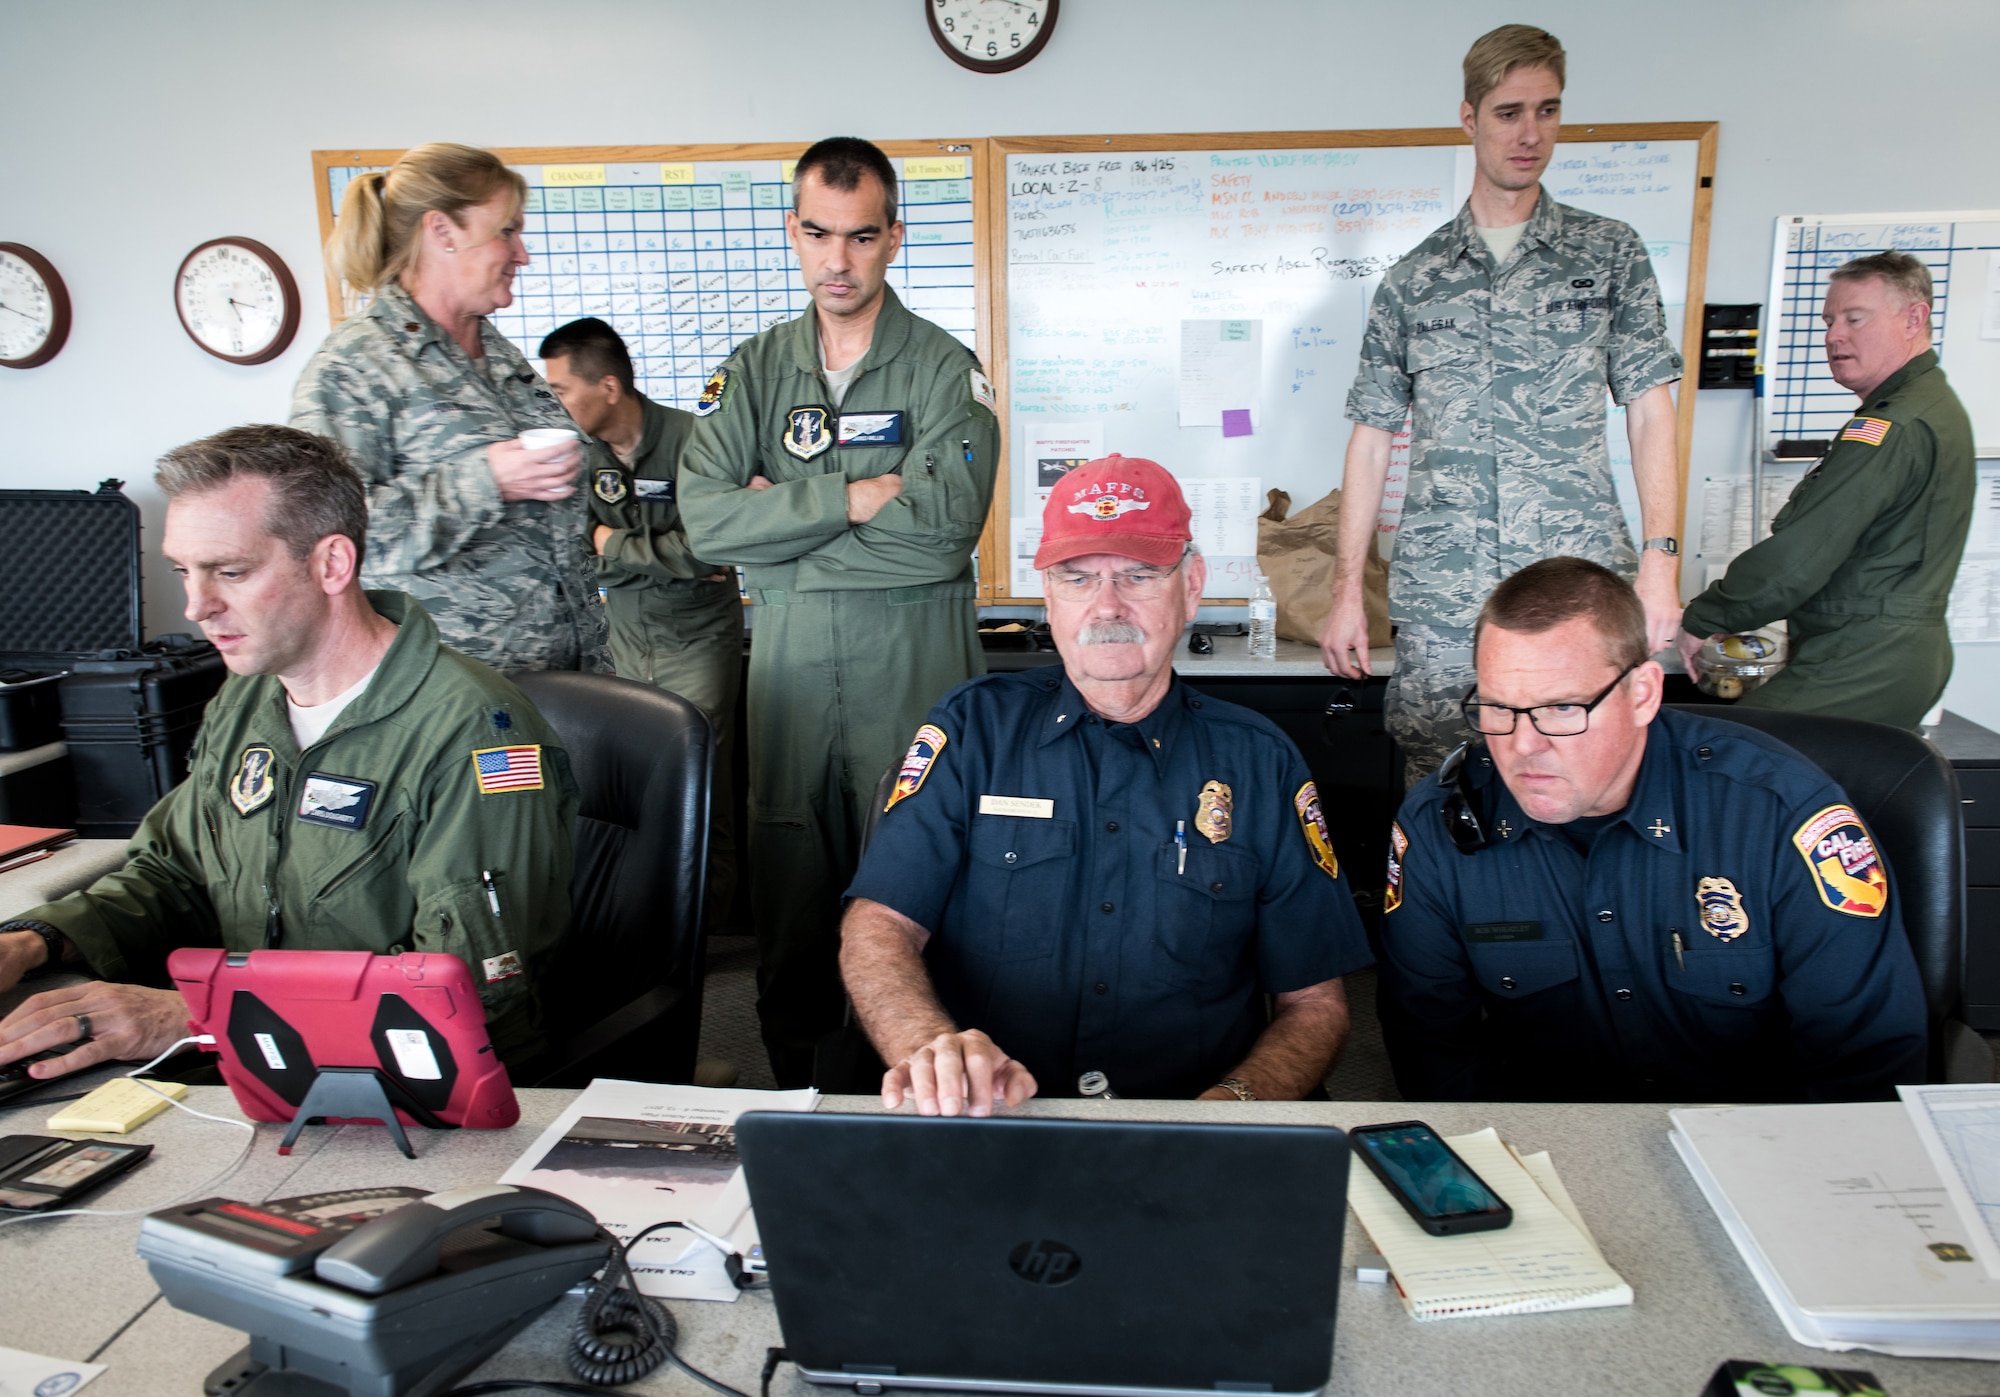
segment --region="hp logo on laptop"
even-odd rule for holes
[[[1080,1272],[1082,1263],[1079,1255],[1069,1246],[1054,1240],[1044,1239],[1020,1243],[1010,1253],[1009,1264],[1014,1273],[1028,1283],[1053,1287],[1070,1283]]]

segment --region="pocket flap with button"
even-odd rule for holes
[[[1467,949],[1476,979],[1484,990],[1500,998],[1520,998],[1576,980],[1579,974],[1575,942],[1542,940],[1468,944]]]
[[[1074,846],[1076,828],[1074,821],[998,815],[974,815],[967,847],[973,861],[1003,869],[1019,869],[1052,859],[1068,857]]]
[[[1155,860],[1156,877],[1179,888],[1218,901],[1231,902],[1250,899],[1257,890],[1258,862],[1249,852],[1197,843],[1191,837],[1187,849],[1186,872],[1180,870],[1180,850],[1171,843],[1163,845]]]
[[[1745,1008],[1760,1004],[1773,994],[1776,972],[1770,951],[1744,947],[1698,953],[1692,950],[1686,953],[1684,971],[1669,957],[1666,963],[1665,980],[1672,988],[1708,1003],[1723,1007]]]

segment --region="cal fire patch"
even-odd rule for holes
[[[931,767],[947,741],[947,735],[935,725],[925,724],[917,733],[900,769],[892,792],[884,808],[886,813],[902,800],[916,794],[924,782]]]
[[[1886,873],[1869,833],[1857,813],[1846,804],[1827,807],[1808,819],[1793,836],[1793,842],[1805,861],[1825,904],[1835,910],[1858,916],[1879,917],[1889,900]]]
[[[1392,912],[1401,906],[1402,898],[1403,864],[1408,845],[1407,838],[1398,823],[1392,823],[1391,840],[1387,866],[1387,878],[1384,903],[1384,912]]]
[[[1337,858],[1333,850],[1314,782],[1309,780],[1295,794],[1294,805],[1310,852],[1315,863],[1331,878],[1338,879],[1339,869]]]

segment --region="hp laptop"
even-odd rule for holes
[[[1166,1393],[1310,1394],[1330,1378],[1350,1153],[1344,1132],[1322,1127],[999,1118],[985,1120],[759,1112],[739,1118],[737,1137],[786,1346],[807,1380],[875,1394],[888,1387],[1145,1397]]]

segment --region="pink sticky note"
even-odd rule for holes
[[[1253,435],[1250,409],[1229,409],[1222,412],[1222,435],[1226,438]]]

